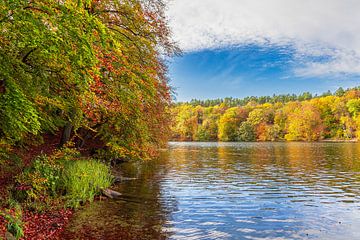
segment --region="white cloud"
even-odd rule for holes
[[[171,26],[175,39],[184,51],[193,51],[253,43],[263,45],[293,45],[296,51],[295,60],[302,66],[294,70],[297,75],[325,75],[342,73],[351,74],[360,74],[360,0],[171,0],[168,11]],[[324,55],[329,57],[327,62],[314,61],[312,57],[318,57]]]

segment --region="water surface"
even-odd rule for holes
[[[170,143],[168,150],[162,153],[161,159],[149,162],[125,163],[119,169],[124,176],[137,178],[119,183],[113,188],[123,193],[122,199],[114,201],[99,201],[77,212],[66,233],[67,238],[76,239],[343,239],[360,239],[360,144],[354,143]]]

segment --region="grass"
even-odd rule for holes
[[[70,207],[78,207],[82,203],[89,201],[92,202],[95,196],[101,193],[101,190],[110,187],[113,181],[111,176],[109,167],[99,161],[90,159],[91,160],[83,160],[69,161],[65,163],[64,170],[62,177],[61,184],[64,190],[66,195],[67,201]]]
[[[44,212],[51,210],[60,209],[64,207],[76,208],[87,202],[92,202],[97,194],[98,196],[103,189],[109,188],[113,182],[113,178],[110,171],[110,167],[98,160],[81,157],[80,153],[73,149],[69,149],[65,148],[55,152],[51,155],[41,155],[36,157],[30,166],[25,168],[16,178],[14,183],[9,186],[9,191],[0,188],[0,201],[5,192],[9,192],[0,204],[0,217],[4,217],[6,224],[6,230],[18,239],[24,235],[22,217],[22,208],[26,210],[35,210],[35,212]],[[10,159],[6,151],[0,151],[0,164],[5,163],[0,167],[0,172],[11,173],[8,169],[13,169],[13,164],[16,169],[21,169],[18,159]]]
[[[82,204],[93,201],[95,196],[101,193],[101,190],[105,189],[111,186],[113,179],[111,175],[109,166],[97,160],[81,158],[76,152],[70,152],[66,149],[50,156],[44,155],[38,156],[34,161],[31,167],[25,169],[21,175],[17,177],[16,188],[12,191],[12,195],[16,200],[26,204],[28,208],[40,211],[52,208],[52,205],[58,205],[62,202],[67,207],[77,208]]]

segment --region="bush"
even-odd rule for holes
[[[69,206],[74,207],[78,207],[80,203],[83,203],[87,201],[93,201],[94,197],[101,192],[101,190],[109,187],[112,183],[112,179],[109,167],[102,163],[98,161],[94,160],[78,160],[76,161],[69,161],[65,164],[64,171],[62,178],[62,185],[63,189],[66,193],[66,197],[68,201]]]
[[[3,216],[7,223],[7,225],[6,227],[8,232],[12,234],[15,238],[15,239],[19,239],[24,236],[23,225],[24,225],[22,221],[22,211],[20,205],[16,205],[12,210],[8,210],[3,212],[0,212],[0,216]]]
[[[67,205],[71,207],[77,207],[82,203],[89,201],[93,201],[94,197],[101,192],[101,189],[107,188],[112,184],[112,179],[109,167],[98,161],[90,159],[83,159],[79,158],[78,152],[68,149],[59,150],[50,156],[43,155],[36,158],[33,164],[30,168],[25,169],[23,173],[17,178],[17,182],[12,196],[18,201],[27,203],[30,207],[38,210],[46,209],[54,205],[53,203],[65,200]]]
[[[23,165],[21,158],[14,153],[13,153],[11,148],[10,145],[6,144],[0,140],[0,167],[1,165],[0,171],[1,173],[1,170],[9,170],[5,168],[11,168],[15,167],[18,168],[22,168],[22,163]],[[8,171],[3,171],[6,172]]]
[[[13,193],[13,197],[17,200],[21,202],[26,201],[31,205],[39,210],[44,203],[48,203],[50,200],[50,198],[57,197],[60,184],[60,180],[63,170],[62,159],[58,159],[54,157],[49,157],[45,155],[41,155],[36,158],[33,163],[31,167],[25,169],[23,173],[17,177],[16,185]]]

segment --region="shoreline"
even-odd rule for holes
[[[75,210],[70,208],[66,208],[62,209],[47,209],[41,213],[32,211],[28,209],[23,209],[23,214],[22,219],[24,223],[24,227],[25,237],[21,239],[59,239],[66,229],[67,225],[71,219]],[[45,151],[50,154],[56,149],[57,143],[53,142],[49,146],[49,144],[40,145],[27,151],[23,150],[19,151],[15,151],[22,160],[23,167],[30,165],[34,158]],[[22,170],[15,165],[14,164],[13,169],[4,170],[5,175],[0,177],[3,183],[0,187],[1,192],[5,194],[5,190],[10,186],[13,185],[17,174]],[[341,139],[325,139],[317,141],[297,141],[300,143],[358,143],[358,139],[351,139],[347,140]],[[5,226],[6,222],[2,216],[0,216],[0,237],[4,237],[6,230]],[[257,141],[252,143],[292,143],[296,141]],[[3,203],[0,206],[0,211],[6,209],[7,204],[6,203],[7,195],[2,196]],[[168,142],[180,143],[185,142],[201,143],[201,141],[176,141],[172,140]],[[207,141],[207,143],[228,143],[230,142],[211,141]],[[237,143],[250,143],[252,142],[234,142]]]
[[[65,227],[69,222],[74,211],[68,207],[63,209],[48,209],[43,212],[38,212],[27,209],[22,209],[22,214],[23,230],[25,235],[22,239],[36,239],[40,240],[45,239],[61,239],[60,235],[61,235]],[[4,170],[1,174],[0,179],[0,192],[2,195],[0,201],[0,213],[9,207],[6,202],[9,198],[9,189],[14,185],[16,178],[24,169],[30,165],[36,157],[42,154],[52,154],[58,146],[57,138],[58,134],[54,136],[50,135],[44,135],[44,143],[37,146],[34,146],[28,149],[15,149],[11,152],[20,158],[21,163],[11,165],[9,169]],[[3,216],[0,215],[0,239],[6,239],[5,234],[7,232],[6,227],[6,222]]]
[[[14,214],[14,209],[8,201],[11,198],[10,193],[16,183],[16,179],[24,170],[32,164],[37,157],[45,154],[49,156],[53,155],[59,147],[59,139],[60,133],[55,134],[48,134],[44,135],[44,143],[39,145],[28,148],[12,148],[10,153],[18,158],[18,162],[14,162],[10,160],[5,161],[4,163],[8,167],[0,169],[0,239],[6,239],[5,234],[7,231],[6,227],[7,223],[4,216],[1,215],[2,211],[6,216],[6,213]],[[22,214],[21,219],[23,226],[24,236],[20,239],[34,239],[38,240],[53,239],[62,239],[61,235],[65,230],[67,225],[70,221],[76,209],[59,205],[54,208],[46,208],[41,211],[35,211],[26,207],[21,210]],[[81,155],[87,156],[85,152]]]
[[[322,143],[326,142],[333,143],[356,143],[360,142],[359,140],[355,139],[343,140],[345,139],[322,139],[324,140],[312,141],[288,141],[284,140],[270,141],[204,141],[184,140],[169,140],[168,143],[174,142],[175,143],[187,142],[202,143],[202,142],[205,143]]]

